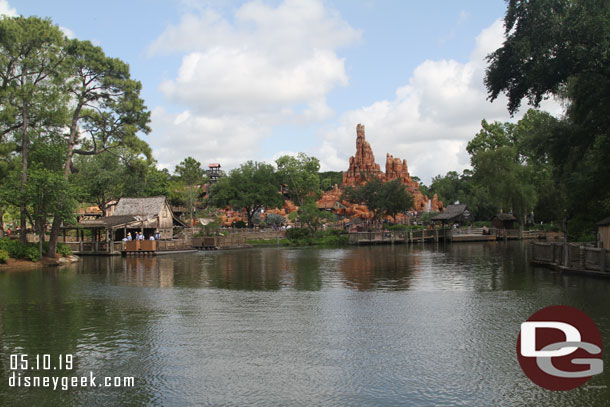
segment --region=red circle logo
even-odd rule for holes
[[[526,322],[522,323],[521,328],[517,341],[517,354],[520,365],[524,372],[535,384],[550,390],[569,390],[582,386],[594,375],[603,372],[602,349],[602,339],[598,327],[590,317],[578,309],[568,306],[549,306],[534,313]]]

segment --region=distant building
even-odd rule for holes
[[[84,220],[80,222],[79,226],[90,229],[106,229],[112,236],[111,240],[119,241],[129,233],[141,232],[145,236],[153,235],[157,231],[160,235],[162,239],[172,239],[174,227],[181,228],[187,226],[175,216],[167,200],[163,195],[158,197],[138,198],[121,198],[115,208],[113,216],[101,217],[95,220]]]
[[[442,222],[444,226],[444,224],[452,224],[456,222],[462,222],[471,220],[471,215],[467,208],[466,204],[453,204],[448,206],[447,206],[443,212],[431,218],[432,221]]]
[[[220,171],[221,165],[218,163],[210,163],[208,166],[207,176],[208,176],[210,184],[215,182],[220,178],[221,174],[221,169]]]
[[[610,249],[610,217],[609,217],[597,223],[598,229],[598,246],[601,248]]]
[[[513,214],[509,213],[497,213],[491,220],[493,227],[497,229],[514,229],[514,223],[518,220]]]

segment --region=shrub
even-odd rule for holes
[[[13,240],[6,238],[2,238],[0,241],[0,250],[5,250],[11,258],[20,259],[25,258],[26,253],[25,252],[26,246],[22,245],[19,240]]]
[[[24,258],[25,258],[33,262],[40,260],[39,251],[39,250],[36,246],[32,245],[27,245],[25,249],[25,254]]]
[[[233,225],[234,227],[239,229],[246,228],[247,226],[247,225],[244,221],[240,220],[233,223]]]
[[[311,230],[306,228],[289,228],[291,229],[287,229],[286,236],[288,239],[293,240],[298,240],[306,238],[311,238],[312,234]]]
[[[71,250],[70,246],[67,245],[62,243],[59,243],[57,244],[56,253],[63,255],[61,256],[68,256],[72,254],[72,250]]]
[[[0,248],[0,263],[6,263],[9,258],[9,255],[7,251],[5,250],[1,250]]]

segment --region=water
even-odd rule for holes
[[[579,307],[596,321],[604,339],[604,355],[610,354],[610,281],[561,274],[529,265],[525,246],[518,242],[458,244],[447,246],[388,246],[330,249],[299,249],[269,248],[138,258],[85,258],[77,265],[63,269],[0,273],[0,405],[325,405],[335,405],[592,406],[604,406],[610,403],[610,367],[580,388],[569,392],[550,392],[532,384],[517,364],[515,346],[520,324],[538,309],[557,303]],[[68,391],[9,387],[11,353],[34,355],[50,354],[55,366],[60,355],[74,355],[74,370],[31,371],[30,376],[65,376],[134,377],[134,388],[75,388]]]

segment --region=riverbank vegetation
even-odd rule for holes
[[[532,2],[509,0],[504,22],[506,39],[502,46],[489,55],[485,83],[492,101],[503,95],[508,96],[508,111],[515,114],[525,99],[535,106],[548,97],[556,98],[566,107],[565,116],[557,118],[539,110],[531,110],[516,124],[483,122],[481,132],[467,145],[473,169],[462,174],[452,173],[434,178],[430,189],[445,199],[459,199],[480,214],[488,215],[494,206],[514,211],[522,221],[532,211],[538,220],[558,222],[573,240],[592,240],[596,222],[610,215],[610,92],[610,9],[607,2],[556,0],[543,0]]]
[[[57,244],[61,227],[76,222],[75,212],[88,206],[97,206],[105,216],[120,197],[166,196],[191,224],[229,207],[246,215],[244,227],[280,227],[289,220],[298,226],[287,239],[292,244],[341,243],[343,234],[323,229],[337,219],[330,208],[318,208],[317,201],[323,192],[342,182],[341,172],[320,172],[319,159],[303,154],[279,157],[274,164],[249,161],[221,176],[216,183],[206,185],[206,174],[198,160],[188,156],[172,171],[158,168],[148,144],[140,137],[150,132],[150,112],[140,96],[141,84],[131,77],[128,65],[87,41],[66,38],[57,24],[35,17],[0,18],[0,237],[11,228],[22,246],[0,247],[0,256],[41,257],[53,257],[62,248]],[[481,122],[481,129],[466,146],[472,168],[434,177],[428,187],[420,182],[419,189],[430,198],[435,194],[447,205],[456,201],[465,203],[476,221],[489,221],[498,211],[513,212],[521,225],[531,223],[563,228],[572,240],[591,240],[596,222],[610,215],[610,60],[610,9],[602,2],[551,0],[528,2],[509,0],[505,19],[506,41],[489,56],[485,82],[491,101],[506,94],[509,112],[514,115],[525,98],[536,107],[547,97],[558,98],[566,108],[564,117],[556,117],[538,109],[529,109],[518,122]],[[372,179],[363,187],[345,189],[344,200],[366,205],[378,220],[409,211],[413,199],[398,182],[381,183]],[[299,208],[285,217],[267,212],[271,208],[282,208],[289,198]],[[38,234],[40,243],[34,246],[26,241],[28,231]],[[220,224],[216,217],[208,230],[213,234]]]

